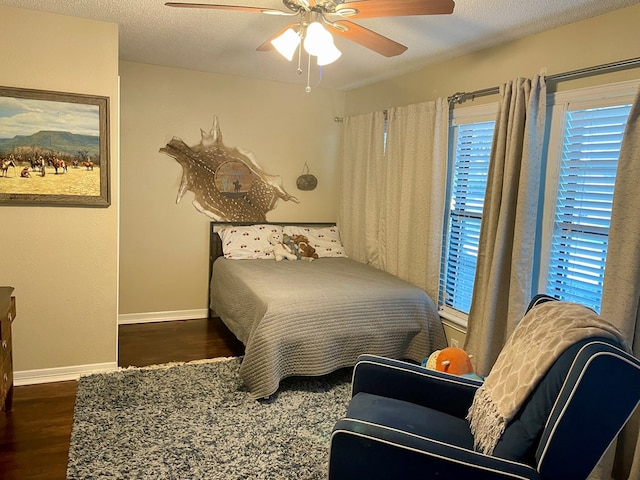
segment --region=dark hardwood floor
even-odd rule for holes
[[[68,452],[73,420],[73,414],[77,382],[71,381],[14,387],[13,408],[11,412],[0,412],[0,480],[24,480],[33,479],[52,480],[65,479]],[[227,356],[235,356],[243,354],[243,347],[218,318],[206,319],[125,325],[119,326],[119,367],[143,366],[176,361],[186,361]]]

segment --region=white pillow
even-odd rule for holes
[[[295,235],[302,235],[306,236],[311,246],[315,248],[318,257],[346,257],[345,249],[341,242],[337,226],[325,227],[286,226],[284,226],[283,233],[290,236]]]
[[[224,257],[230,259],[273,259],[272,253],[265,253],[266,247],[270,246],[269,237],[271,233],[278,233],[282,234],[282,227],[278,225],[252,225],[250,226],[231,226],[220,229],[218,233],[222,241],[222,245]]]

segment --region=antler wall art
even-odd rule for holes
[[[159,151],[172,157],[182,166],[183,172],[177,196],[176,203],[180,202],[186,191],[192,191],[195,196],[193,203],[196,209],[217,221],[244,221],[251,222],[266,221],[266,213],[274,209],[279,199],[299,203],[298,199],[284,191],[281,176],[268,174],[258,163],[253,153],[239,148],[224,145],[218,120],[215,116],[213,126],[208,133],[201,129],[201,142],[191,148],[180,139],[175,137]]]

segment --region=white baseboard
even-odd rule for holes
[[[110,362],[108,363],[92,364],[73,366],[31,370],[19,371],[14,372],[14,385],[17,386],[38,384],[54,382],[78,380],[82,375],[114,371],[119,369],[117,362]],[[191,310],[126,314],[122,314],[118,316],[118,325],[183,320],[208,318],[209,314],[208,309]]]
[[[208,309],[196,309],[194,310],[173,311],[159,312],[133,313],[134,314],[122,314],[118,315],[118,325],[133,324],[157,322],[180,320],[199,319],[208,318],[209,314]]]
[[[97,373],[111,372],[119,369],[116,362],[110,362],[108,363],[92,364],[53,368],[31,370],[19,371],[14,372],[14,386],[20,386],[56,382],[77,380],[83,375]]]

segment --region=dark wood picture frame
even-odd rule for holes
[[[105,207],[110,206],[110,162],[109,97],[9,87],[0,87],[0,205],[78,206]]]

